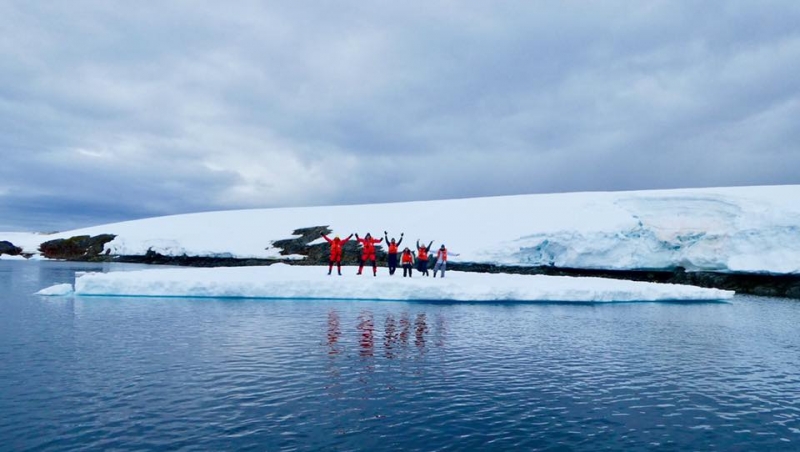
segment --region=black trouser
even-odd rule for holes
[[[402,265],[403,269],[403,277],[412,277],[412,272],[413,272],[411,263],[405,263]]]
[[[428,267],[428,261],[427,259],[423,260],[418,258],[417,262],[418,266],[418,271],[422,273],[423,275],[428,276],[429,276]]]
[[[389,274],[392,275],[394,274],[397,268],[398,264],[397,253],[390,253],[386,256],[388,256],[387,260],[388,264]]]
[[[340,259],[338,260],[330,260],[329,263],[329,270],[328,274],[330,274],[332,270],[334,264],[337,264],[338,272],[341,276],[341,261]]]

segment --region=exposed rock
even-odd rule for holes
[[[87,235],[71,237],[67,239],[58,239],[45,242],[40,245],[39,250],[46,257],[52,259],[62,259],[78,261],[98,261],[109,259],[103,255],[103,249],[105,244],[113,240],[117,236],[109,234],[102,234],[92,237]]]
[[[796,283],[791,287],[787,290],[785,296],[788,298],[800,299],[800,283]]]
[[[159,265],[168,265],[198,267],[228,267],[249,266],[270,265],[274,263],[283,261],[272,259],[243,259],[224,257],[189,256],[185,255],[177,256],[166,256],[149,249],[144,256],[115,256],[113,262],[135,263]]]
[[[325,265],[329,263],[330,253],[330,245],[326,242],[314,245],[308,245],[312,242],[320,238],[321,233],[330,234],[332,231],[326,226],[317,226],[294,230],[292,234],[301,236],[299,238],[280,240],[273,242],[273,246],[283,249],[280,254],[285,256],[292,255],[301,255],[306,257],[301,261],[296,261],[291,263],[301,265]],[[343,245],[343,252],[342,265],[353,265],[359,263],[361,254],[355,236]],[[385,261],[386,253],[380,249],[376,249],[376,256],[379,261]]]
[[[22,248],[17,247],[10,242],[6,241],[0,241],[0,254],[5,254],[14,256],[22,254]]]

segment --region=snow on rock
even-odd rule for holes
[[[343,267],[343,276],[327,275],[327,267],[276,265],[252,267],[196,268],[177,268],[105,273],[87,273],[76,276],[75,291],[77,295],[128,296],[226,297],[300,299],[433,300],[472,301],[530,301],[597,302],[708,300],[725,300],[733,297],[733,292],[682,285],[662,284],[591,278],[448,272],[445,279],[416,276],[404,279],[401,275],[388,276],[383,268],[376,278],[368,271],[358,277],[354,267]]]
[[[433,239],[435,248],[443,243],[458,256],[454,261],[526,266],[553,265],[563,267],[611,269],[668,269],[680,266],[692,270],[780,273],[800,273],[800,185],[776,186],[530,195],[368,205],[223,211],[153,218],[106,225],[55,234],[46,239],[65,238],[77,235],[116,234],[116,239],[106,245],[106,249],[117,255],[143,255],[150,249],[166,256],[229,256],[241,258],[282,258],[280,248],[272,245],[275,241],[290,238],[293,231],[300,228],[328,225],[337,234],[343,236],[353,232],[381,237],[386,229],[393,238],[405,231],[404,246],[412,247],[417,238],[426,244]],[[9,240],[29,252],[35,252],[42,237],[12,237],[0,232],[0,240]]]

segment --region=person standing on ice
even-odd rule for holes
[[[397,268],[398,264],[398,246],[402,243],[403,239],[403,233],[401,233],[399,242],[398,240],[396,243],[393,237],[390,242],[388,237],[388,233],[384,231],[386,243],[388,244],[388,248],[387,261],[390,275],[394,274]]]
[[[436,262],[434,266],[433,277],[435,278],[437,274],[437,271],[441,270],[441,277],[444,278],[445,276],[446,267],[448,256],[448,251],[443,243],[437,253]],[[454,253],[449,254],[453,256],[458,256],[458,254]]]
[[[345,243],[349,241],[353,234],[351,234],[342,241],[337,235],[334,239],[330,239],[325,233],[321,233],[321,235],[330,245],[330,258],[328,275],[331,274],[334,263],[337,264],[338,273],[341,277],[341,261],[343,253],[343,247]]]
[[[401,257],[401,263],[403,270],[403,277],[412,277],[413,270],[414,256],[408,247],[403,250]]]
[[[416,243],[417,247],[417,259],[416,257],[418,271],[424,275],[429,277],[428,266],[428,257],[429,251],[433,243],[433,239],[427,247],[421,246],[418,239]]]
[[[370,233],[367,233],[363,239],[359,237],[356,232],[355,236],[358,242],[362,244],[363,247],[361,263],[357,274],[361,276],[364,265],[370,260],[372,260],[373,268],[373,275],[376,276],[377,272],[376,252],[375,245],[382,242],[384,239],[373,239]]]

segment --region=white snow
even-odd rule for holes
[[[486,301],[624,302],[639,301],[725,300],[732,298],[734,292],[689,286],[590,278],[448,272],[445,279],[426,277],[416,274],[411,278],[404,278],[399,274],[390,277],[385,268],[380,269],[377,277],[366,271],[364,275],[357,276],[355,267],[343,267],[343,276],[327,275],[327,267],[276,265],[252,267],[198,268],[170,268],[108,273],[85,273],[76,275],[74,294],[84,296],[136,296],[159,297],[165,296],[312,299],[422,300]],[[72,288],[63,284],[38,292],[42,295],[64,295]]]
[[[113,254],[140,255],[151,249],[165,255],[175,255],[279,258],[281,250],[271,245],[273,241],[290,238],[293,230],[305,227],[329,225],[336,235],[344,236],[352,232],[382,237],[385,229],[393,238],[405,231],[404,245],[435,240],[434,248],[443,243],[453,252],[461,255],[450,260],[514,265],[553,265],[563,267],[617,269],[655,269],[682,266],[691,271],[700,270],[775,273],[800,273],[800,185],[777,186],[531,195],[369,205],[224,211],[162,217],[104,225],[45,236],[0,234],[0,240],[7,240],[33,253],[41,241],[85,234],[115,233],[118,237],[106,246]]]

